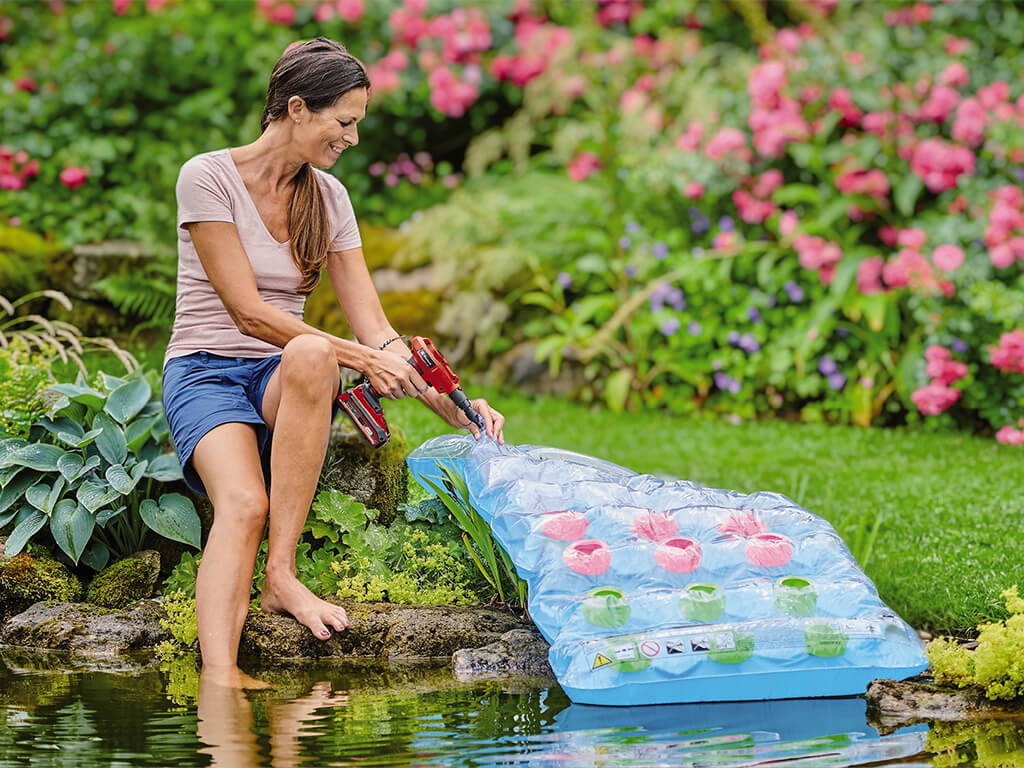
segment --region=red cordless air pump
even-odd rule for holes
[[[483,417],[474,409],[459,385],[459,378],[453,372],[445,359],[436,349],[430,339],[423,337],[414,337],[411,342],[412,356],[408,361],[428,384],[442,394],[446,395],[482,430],[486,429]],[[390,439],[390,431],[383,412],[380,396],[367,380],[350,389],[339,393],[338,402],[372,446],[377,447],[385,444]]]

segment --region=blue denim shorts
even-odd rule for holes
[[[224,357],[201,351],[189,355],[173,358],[165,365],[163,376],[163,400],[166,417],[187,485],[196,492],[207,496],[205,488],[190,460],[198,442],[215,427],[228,423],[247,423],[255,427],[261,458],[267,447],[270,431],[262,417],[262,400],[268,382],[282,360],[279,354],[264,358],[242,358]]]

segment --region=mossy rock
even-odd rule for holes
[[[31,554],[23,552],[8,559],[0,561],[0,621],[23,611],[36,602],[45,601],[72,602],[78,600],[82,593],[82,585],[66,566],[44,553],[35,550]]]
[[[46,284],[47,262],[58,250],[56,246],[34,233],[19,227],[0,226],[0,293],[12,300],[32,291],[40,289]]]
[[[89,585],[86,595],[85,601],[104,608],[115,609],[124,608],[152,595],[160,572],[160,556],[155,550],[146,550],[132,555],[108,566],[95,576]]]
[[[398,291],[379,291],[379,296],[386,316],[398,333],[432,337],[436,332],[436,319],[440,311],[440,299],[437,293],[430,290],[423,289],[404,292]],[[337,336],[349,338],[353,336],[350,326],[336,299],[329,279],[325,275],[320,284],[306,300],[304,318],[308,324]]]
[[[350,495],[367,506],[380,511],[379,523],[388,524],[394,520],[398,506],[406,500],[408,493],[408,472],[405,461],[408,451],[407,441],[399,429],[392,424],[390,442],[379,448],[373,448],[345,415],[340,413],[332,426],[330,441],[320,478],[320,487],[339,490]]]

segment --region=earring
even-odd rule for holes
[[[295,121],[296,124],[299,124],[300,122],[297,118]]]

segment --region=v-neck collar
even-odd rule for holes
[[[256,215],[261,224],[266,235],[272,242],[279,246],[285,246],[290,244],[290,238],[285,241],[279,241],[271,234],[250,193],[233,158],[230,153],[230,148],[223,150],[227,159],[228,164],[238,180],[240,184],[246,199]]]

